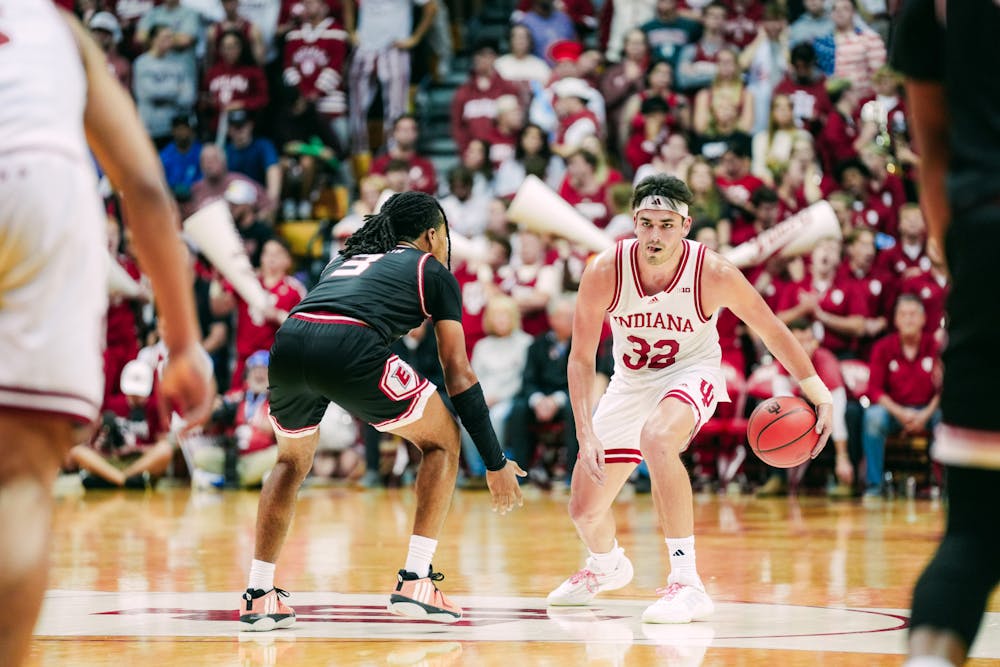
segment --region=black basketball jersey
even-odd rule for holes
[[[983,203],[993,204],[1000,195],[1000,110],[1000,51],[997,47],[997,37],[1000,32],[1000,3],[994,0],[907,0],[900,13],[892,51],[892,65],[905,75],[917,80],[940,82],[945,86],[948,105],[951,154],[947,182],[949,201],[953,214],[960,214]]]
[[[324,269],[320,280],[291,313],[325,312],[355,318],[368,324],[382,335],[388,345],[430,317],[433,321],[452,320],[461,322],[462,312],[460,288],[453,274],[430,254],[408,246],[399,246],[385,253],[356,255],[347,259],[339,254]]]

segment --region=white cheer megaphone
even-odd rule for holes
[[[132,299],[142,296],[145,290],[118,262],[113,256],[109,256],[108,261],[107,288],[110,295],[118,295],[128,299]]]
[[[825,238],[841,238],[841,230],[839,222],[834,211],[827,201],[819,201],[793,215],[782,222],[762,232],[754,238],[721,254],[739,268],[759,265],[774,255],[779,254],[784,257],[793,257],[810,252],[819,241]]]
[[[533,175],[528,175],[525,179],[512,200],[507,212],[509,219],[522,225],[531,231],[558,236],[580,245],[594,252],[600,252],[614,245],[614,241],[581,214],[540,179]]]
[[[266,291],[260,283],[248,258],[242,241],[237,231],[227,203],[220,199],[205,206],[185,220],[183,225],[185,233],[248,305],[251,314],[259,324],[260,314],[273,305],[273,296]]]

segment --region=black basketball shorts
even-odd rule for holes
[[[289,317],[278,331],[272,348],[269,369],[270,397],[270,417],[277,432],[286,437],[304,437],[315,433],[329,403],[333,402],[381,431],[391,431],[419,420],[429,399],[436,392],[436,386],[421,376],[407,363],[391,352],[380,335],[361,320],[323,313],[301,313]]]

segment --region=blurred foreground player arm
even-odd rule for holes
[[[131,99],[109,72],[104,55],[76,19],[66,14],[66,19],[79,45],[88,85],[84,122],[88,144],[115,188],[121,193],[125,220],[132,234],[133,246],[143,271],[151,279],[158,309],[165,323],[162,337],[170,353],[160,385],[167,398],[172,399],[191,426],[208,418],[212,397],[209,366],[199,345],[200,334],[197,322],[186,251],[178,233],[178,213],[164,178],[160,162]]]

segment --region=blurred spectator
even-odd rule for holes
[[[925,315],[921,299],[905,293],[897,301],[894,318],[896,331],[877,342],[873,348],[870,363],[871,373],[868,386],[868,395],[872,404],[865,410],[863,444],[866,461],[866,496],[879,496],[883,493],[884,449],[887,436],[900,432],[911,435],[925,432],[930,437],[939,420],[940,381],[939,346],[933,336],[924,331]]]
[[[733,222],[734,226],[733,235],[736,236],[736,229],[740,224],[753,218],[754,214],[751,198],[754,192],[765,184],[762,180],[750,173],[750,140],[744,135],[735,135],[725,143],[716,173],[716,182],[724,199],[732,208]],[[734,237],[731,242],[735,245],[739,242]]]
[[[685,134],[678,132],[669,135],[664,142],[659,145],[650,162],[638,168],[632,182],[637,185],[645,177],[657,174],[668,174],[687,181],[687,174],[695,159],[689,149],[688,141]],[[708,175],[711,179],[711,171]]]
[[[224,14],[221,20],[209,26],[206,32],[206,63],[210,66],[214,64],[219,56],[224,35],[228,32],[235,32],[243,36],[247,46],[248,54],[254,63],[260,65],[264,64],[267,50],[261,30],[245,17],[240,15],[240,0],[219,0]]]
[[[826,8],[826,0],[803,0],[805,11],[791,24],[789,32],[789,42],[792,47],[804,43],[811,45],[816,39],[834,33],[834,24]]]
[[[117,48],[122,39],[122,31],[118,21],[112,12],[100,11],[93,14],[88,21],[87,24],[93,37],[104,52],[109,70],[121,83],[126,90],[131,90],[132,66],[128,59],[119,54]]]
[[[763,16],[755,39],[740,53],[738,61],[740,68],[747,73],[747,88],[752,95],[754,103],[752,132],[763,131],[766,127],[773,89],[781,81],[789,67],[787,24],[783,7],[772,0],[765,6]]]
[[[106,317],[106,334],[103,361],[105,384],[103,405],[107,406],[110,400],[117,396],[121,397],[119,378],[126,364],[135,358],[139,350],[139,319],[137,315],[137,308],[150,300],[147,290],[141,286],[137,294],[120,292],[109,287],[108,306]],[[107,221],[107,232],[110,261],[115,262],[123,269],[132,280],[141,285],[141,273],[135,260],[125,252],[125,245],[122,241],[121,227],[115,218],[109,217]]]
[[[500,442],[506,444],[506,423],[515,397],[521,390],[528,349],[532,343],[532,337],[523,331],[517,303],[508,296],[496,295],[490,298],[486,305],[483,316],[483,324],[486,336],[476,343],[471,356],[472,367],[480,381],[490,413],[490,420]],[[474,446],[470,442],[462,449],[470,468],[470,476],[481,477],[485,475],[485,468]]]
[[[218,41],[218,60],[205,74],[202,88],[204,101],[210,111],[209,130],[214,131],[217,127],[220,114],[236,110],[242,110],[251,113],[261,110],[268,104],[269,94],[267,83],[263,69],[254,60],[244,33],[234,30],[228,30],[220,35]]]
[[[396,193],[409,191],[414,189],[411,177],[411,168],[409,163],[402,159],[398,159],[394,158],[389,160],[385,166],[386,191],[390,193]]]
[[[898,224],[896,209],[886,206],[882,199],[871,187],[871,171],[860,158],[852,158],[839,163],[836,168],[836,176],[842,190],[853,198],[851,206],[855,226],[863,226],[890,236],[895,236]]]
[[[643,118],[643,127],[634,130],[626,145],[624,153],[633,174],[642,166],[649,163],[658,152],[660,146],[664,144],[668,136],[667,119],[669,108],[666,102],[662,98],[652,97],[643,101],[640,111]]]
[[[718,120],[719,108],[726,103],[735,109],[736,120],[736,129],[746,133],[750,132],[754,124],[754,96],[744,84],[738,65],[735,51],[725,47],[717,55],[717,73],[710,86],[699,91],[695,97],[692,127],[695,134],[710,136],[719,133]]]
[[[824,171],[832,173],[836,165],[857,155],[859,135],[858,103],[860,98],[857,91],[848,81],[840,79],[827,81],[827,89],[835,110],[827,118],[820,133],[816,139],[816,149],[822,161]]]
[[[677,86],[690,94],[711,84],[717,73],[717,56],[723,49],[731,47],[725,38],[724,29],[728,9],[722,2],[713,1],[704,8],[703,31],[701,38],[695,43],[683,46],[677,64]]]
[[[641,93],[645,86],[645,75],[649,62],[649,51],[645,33],[635,27],[625,35],[623,56],[620,61],[607,69],[601,77],[600,90],[605,102],[609,147],[614,152],[627,141],[627,135],[621,135],[622,115],[628,100],[633,96]]]
[[[496,100],[496,122],[488,139],[489,148],[488,159],[493,169],[498,169],[503,162],[514,157],[519,134],[525,123],[525,115],[518,98],[514,95],[503,95]]]
[[[797,139],[812,140],[806,131],[796,127],[791,99],[787,95],[777,94],[772,99],[767,129],[754,135],[752,143],[752,173],[766,183],[773,185],[775,183],[774,170],[786,167],[791,158],[793,144]]]
[[[551,69],[544,59],[533,54],[532,34],[525,25],[513,25],[510,30],[509,41],[510,52],[499,56],[494,63],[494,69],[504,79],[522,87],[522,91],[527,91],[532,83],[543,87],[550,81]]]
[[[268,416],[269,403],[268,376],[269,351],[259,349],[246,360],[246,377],[243,389],[230,392],[218,398],[208,429],[217,432],[211,443],[198,447],[193,456],[192,480],[196,487],[200,483],[219,487],[224,483],[242,488],[259,487],[277,461],[277,442],[273,427]],[[228,473],[235,473],[235,479],[226,479]],[[235,459],[227,471],[230,457]]]
[[[217,315],[212,311],[210,294],[213,280],[213,270],[208,262],[198,256],[194,250],[189,247],[192,268],[191,272],[196,310],[201,336],[201,345],[211,358],[214,377],[218,391],[223,392],[228,391],[230,378],[229,373],[229,338],[230,332],[228,319]]]
[[[483,198],[487,200],[492,199],[494,191],[492,164],[488,157],[491,152],[491,145],[486,141],[477,138],[470,141],[461,155],[461,166],[467,169],[472,174],[473,180],[473,188],[472,195]]]
[[[827,76],[846,79],[851,82],[856,93],[863,98],[873,93],[871,82],[873,73],[885,65],[887,56],[885,45],[881,37],[869,28],[860,28],[855,25],[855,10],[853,0],[834,0],[831,18],[834,25],[833,32],[818,38],[814,42],[819,66]]]
[[[197,83],[193,72],[171,50],[174,38],[170,27],[157,23],[149,33],[151,48],[135,60],[133,74],[133,91],[140,115],[151,137],[160,150],[170,140],[171,124],[176,115],[191,114],[196,98]]]
[[[334,226],[331,233],[334,239],[339,241],[347,238],[360,228],[364,223],[365,216],[376,213],[376,206],[382,193],[387,188],[387,182],[384,176],[377,174],[370,174],[362,179],[359,185],[359,196],[352,205],[349,213]]]
[[[797,163],[802,169],[802,182],[800,198],[805,204],[810,204],[828,196],[837,189],[838,185],[832,176],[826,173],[817,155],[814,140],[800,135],[793,143],[790,163]]]
[[[784,78],[774,89],[774,95],[786,95],[791,99],[796,126],[808,131],[815,136],[820,132],[826,119],[832,111],[833,107],[826,89],[825,76],[816,66],[815,52],[811,44],[803,43],[793,47],[790,54],[791,69]]]
[[[858,342],[857,352],[862,359],[867,357],[875,337],[882,335],[888,326],[887,314],[892,311],[897,292],[897,281],[894,276],[875,265],[876,249],[875,236],[871,229],[860,227],[854,230],[845,240],[846,257],[839,268],[834,284],[847,292],[853,290],[859,294],[865,305],[862,315],[864,319],[861,334],[856,337]]]
[[[500,76],[494,69],[494,65],[499,47],[493,40],[483,40],[475,45],[472,56],[472,69],[468,80],[456,90],[451,103],[451,133],[461,153],[472,139],[489,140],[494,130],[494,125],[497,114],[497,99],[505,95],[516,95],[520,92],[515,85]]]
[[[932,265],[929,271],[916,273],[904,273],[899,283],[898,294],[915,294],[924,305],[926,320],[924,328],[925,332],[932,334],[939,343],[943,344],[945,331],[945,302],[950,289],[949,278],[943,266]]]
[[[654,17],[639,26],[647,36],[651,55],[654,59],[664,60],[670,63],[672,68],[676,68],[679,56],[684,46],[697,42],[701,34],[702,29],[700,24],[696,21],[680,16],[677,11],[678,5],[678,0],[657,0]]]
[[[473,194],[473,173],[467,168],[461,165],[452,169],[448,175],[449,195],[440,200],[440,204],[449,222],[450,229],[470,239],[479,237],[486,229],[488,221],[489,207],[491,197],[486,194]]]
[[[560,291],[562,280],[562,266],[549,256],[545,242],[537,233],[522,228],[514,238],[516,251],[509,264],[499,267],[497,271],[501,290],[512,297],[518,304],[521,313],[523,329],[529,334],[535,336],[550,329],[546,310],[550,302]]]
[[[507,452],[530,467],[534,459],[536,438],[532,431],[533,426],[548,424],[561,425],[568,484],[577,456],[578,446],[573,415],[568,393],[567,365],[571,339],[574,302],[570,296],[560,296],[553,299],[549,308],[551,330],[536,337],[528,349],[520,393],[514,399],[507,422]],[[542,479],[547,481],[547,473]]]
[[[196,60],[195,48],[200,34],[200,17],[196,11],[182,5],[179,0],[163,0],[162,4],[157,4],[141,17],[136,27],[135,41],[141,45],[154,48],[157,27],[167,27],[169,38],[166,42],[165,49],[171,51],[185,67],[187,78],[197,81],[198,64]]]
[[[223,199],[227,202],[238,233],[243,243],[245,251],[253,267],[260,266],[261,254],[265,243],[275,237],[273,227],[261,220],[256,216],[254,208],[257,192],[248,180],[237,180],[230,183],[223,195]]]
[[[862,101],[859,114],[862,123],[859,142],[864,145],[873,144],[882,149],[888,154],[893,154],[901,140],[905,142],[908,138],[907,110],[900,76],[886,65],[874,73],[872,82],[875,93],[873,99]]]
[[[557,10],[565,13],[571,20],[576,29],[578,35],[581,39],[594,30],[598,26],[593,2],[589,0],[558,0],[553,4]],[[530,10],[533,4],[533,0],[518,0],[516,8],[512,15],[512,21],[520,21],[524,12]]]
[[[597,177],[598,159],[592,152],[581,149],[571,153],[567,159],[566,176],[559,190],[559,195],[571,205],[585,218],[599,228],[606,227],[611,217],[611,212],[608,207],[608,187],[622,180],[620,174],[602,181]]]
[[[222,198],[233,181],[239,181],[247,184],[255,191],[252,206],[255,218],[269,220],[273,219],[275,202],[269,198],[262,186],[243,174],[232,173],[228,170],[225,153],[216,145],[209,144],[202,147],[200,161],[202,178],[191,187],[191,200],[185,208],[185,216],[189,215],[211,200]]]
[[[348,109],[345,88],[346,60],[349,46],[347,33],[335,17],[328,15],[328,6],[325,0],[304,0],[301,26],[287,33],[285,40],[283,63],[283,79],[286,85],[294,87],[298,94],[297,100],[314,110],[327,125],[337,139],[337,147],[342,154],[346,154],[349,142]]]
[[[605,48],[605,57],[610,62],[618,62],[623,53],[623,46],[627,33],[633,29],[643,25],[653,18],[655,14],[655,0],[604,0],[600,6],[599,29],[599,44]]]
[[[686,97],[673,91],[673,68],[669,63],[662,61],[653,61],[645,73],[645,89],[629,98],[622,111],[620,125],[618,130],[623,140],[627,140],[633,129],[642,126],[641,105],[644,100],[654,97],[660,97],[666,101],[670,109],[668,125],[671,130],[682,129],[686,130],[690,128],[690,106]]]
[[[235,340],[236,359],[231,386],[234,390],[243,387],[245,365],[249,356],[258,350],[269,350],[274,342],[275,333],[290,311],[305,296],[305,288],[300,282],[289,274],[292,265],[290,252],[282,242],[276,239],[265,242],[261,255],[258,279],[265,290],[274,296],[273,309],[267,313],[251,313],[246,302],[237,296],[231,285],[224,285],[224,291],[216,297],[212,310],[221,315],[236,311]]]
[[[164,169],[166,180],[174,195],[180,201],[190,201],[193,184],[202,178],[200,163],[202,144],[196,140],[190,117],[183,115],[174,118],[171,125],[172,141],[166,145],[160,153],[160,159]]]
[[[584,82],[579,94],[586,90],[585,102],[587,110],[591,111],[598,120],[598,124],[603,127],[606,112],[603,98],[597,89],[597,82],[584,77],[585,69],[582,64],[584,54],[583,45],[575,41],[563,40],[551,45],[550,50],[554,64],[550,80],[546,87],[532,86],[532,98],[529,106],[528,115],[529,120],[543,128],[546,132],[555,133],[559,122],[556,105],[556,86],[564,80],[570,79]]]
[[[384,135],[389,135],[397,120],[407,111],[410,86],[411,50],[419,44],[430,27],[438,8],[438,0],[366,0],[360,4],[353,0],[344,0],[344,12],[346,28],[354,48],[349,72],[350,120],[353,152],[365,156],[370,154],[367,120],[369,109],[375,98],[374,77],[379,79],[383,103],[383,119]],[[413,7],[421,8],[420,22],[413,27]]]
[[[531,8],[518,16],[512,17],[515,23],[525,26],[531,34],[534,55],[540,58],[547,59],[549,63],[554,62],[548,48],[555,42],[562,40],[574,40],[576,36],[576,31],[572,21],[568,15],[556,9],[554,0],[533,0]]]
[[[541,178],[552,190],[559,190],[565,171],[564,160],[551,152],[545,132],[538,125],[528,124],[519,133],[513,157],[506,160],[500,165],[495,178],[495,192],[500,196],[513,196],[528,173],[526,166],[527,162],[533,159],[541,166]]]
[[[727,40],[738,50],[745,49],[754,39],[758,33],[759,25],[763,15],[764,3],[754,0],[727,0],[730,10],[726,23],[725,32]]]
[[[234,172],[244,174],[259,184],[264,185],[270,200],[275,202],[280,199],[282,184],[282,175],[275,146],[271,140],[265,137],[257,137],[254,132],[255,126],[252,114],[241,108],[228,112],[228,129],[225,150],[228,168]]]
[[[580,78],[564,78],[554,83],[551,88],[554,94],[554,106],[558,120],[558,127],[552,149],[556,154],[565,158],[571,153],[578,149],[583,139],[589,135],[602,135],[602,126],[596,115],[587,106],[587,102],[593,94],[593,89]]]
[[[933,264],[927,253],[926,243],[927,239],[925,219],[919,205],[915,203],[904,203],[899,208],[898,243],[880,252],[877,260],[879,267],[891,273],[899,279],[910,278],[929,273]]]
[[[618,240],[635,237],[634,229],[635,225],[631,210],[631,201],[633,190],[633,185],[623,182],[612,185],[608,190],[609,207],[613,216],[604,231],[611,239]]]
[[[476,343],[485,337],[484,311],[489,300],[501,294],[499,268],[509,265],[511,257],[511,244],[506,234],[501,235],[489,230],[485,235],[486,246],[484,258],[456,258],[453,271],[461,289],[462,299],[462,320],[468,354],[471,358]]]
[[[288,5],[297,4],[292,0],[282,0],[278,3],[271,0],[240,0],[238,10],[240,15],[249,21],[260,30],[263,43],[266,49],[265,61],[270,63],[277,57],[276,42],[275,38],[278,33],[278,25],[279,19]],[[287,31],[287,28],[279,35],[284,36]]]
[[[907,200],[904,182],[898,174],[897,164],[890,165],[888,147],[875,143],[870,143],[863,146],[859,152],[860,158],[871,174],[870,187],[873,193],[898,221],[898,212],[900,207],[905,204]]]
[[[172,446],[165,441],[167,422],[160,409],[155,391],[155,369],[143,361],[134,360],[129,362],[115,378],[120,387],[120,401],[116,401],[103,414],[101,424],[90,444],[77,445],[69,452],[69,459],[84,471],[83,484],[85,488],[109,488],[113,487],[146,488],[150,483],[151,476],[163,474],[170,459],[163,456],[172,453]]]
[[[409,188],[433,195],[437,193],[437,179],[433,164],[428,160],[418,155],[416,151],[419,135],[419,128],[416,118],[409,114],[404,114],[397,119],[393,125],[392,136],[387,153],[375,159],[371,165],[371,173],[385,174],[390,160],[399,160],[405,162],[409,169]]]

